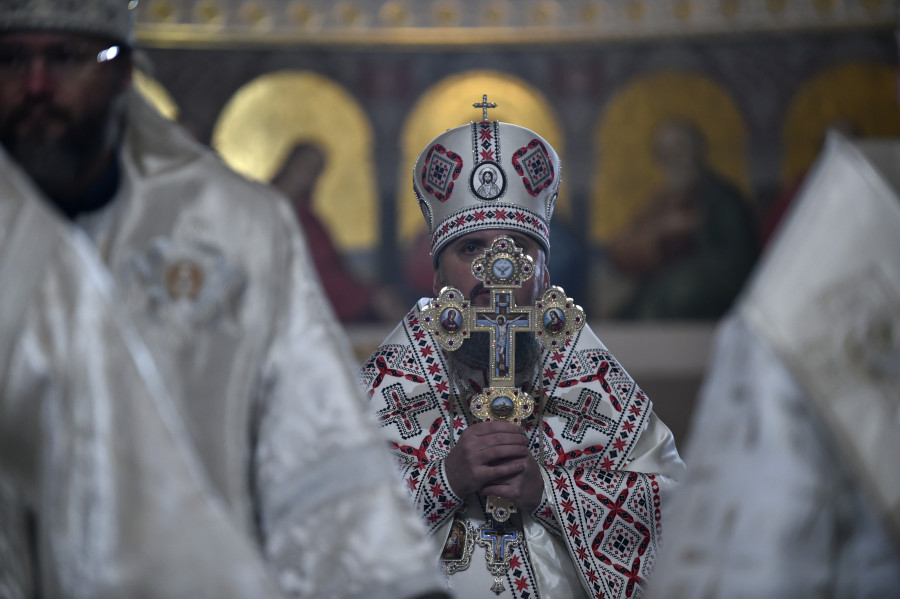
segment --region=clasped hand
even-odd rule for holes
[[[509,422],[489,421],[474,424],[463,431],[456,445],[444,461],[445,468],[450,486],[457,495],[464,497],[476,491],[509,499],[522,511],[530,513],[540,504],[543,490],[543,481],[538,464],[528,450],[528,442],[520,427]]]

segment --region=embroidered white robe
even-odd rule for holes
[[[542,418],[532,416],[524,422],[532,453],[541,465],[545,483],[544,501],[533,513],[522,516],[527,547],[516,548],[504,580],[505,596],[520,599],[578,596],[615,598],[640,596],[656,558],[661,528],[661,506],[683,470],[671,433],[652,411],[651,402],[590,329],[586,326],[564,350],[542,352],[539,371],[529,387],[533,395],[542,395]],[[443,461],[462,432],[472,423],[461,403],[470,397],[457,398],[446,356],[421,324],[419,311],[427,300],[422,300],[364,364],[360,376],[384,435],[388,438],[405,482],[423,520],[436,540],[435,559],[447,540],[452,520],[465,501],[468,508],[467,517],[476,528],[484,522],[478,497],[459,498],[447,483]],[[483,548],[477,547],[468,568],[450,577],[450,588],[480,589],[482,597],[493,596]],[[485,385],[484,374],[462,373],[463,378],[479,377],[474,383]],[[483,576],[483,584],[479,585],[472,577]]]
[[[195,455],[172,403],[147,351],[125,317],[113,284],[87,238],[57,218],[39,199],[26,199],[28,183],[0,150],[0,288],[4,289],[0,310],[0,596],[9,599],[82,599],[148,597],[161,599],[279,597],[253,543],[232,521]]]
[[[207,472],[242,528],[258,540],[284,594],[299,597],[357,597],[397,599],[440,587],[436,568],[423,554],[428,541],[395,480],[387,453],[361,400],[350,351],[324,297],[300,230],[285,200],[270,187],[248,181],[227,168],[216,155],[134,95],[130,100],[124,141],[119,152],[122,180],[112,204],[80,220],[121,289],[129,313],[147,344],[172,395]]]

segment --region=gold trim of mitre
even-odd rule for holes
[[[0,4],[0,31],[27,30],[40,30],[66,32],[94,35],[132,46],[135,40],[134,32],[137,10],[138,0],[3,0]]]
[[[434,138],[420,153],[414,167],[414,190],[431,237],[432,257],[435,267],[440,251],[453,240],[474,231],[498,229],[526,233],[539,242],[547,253],[550,249],[549,226],[553,213],[561,180],[561,164],[556,151],[544,138],[530,129],[507,123],[483,120],[451,129]]]

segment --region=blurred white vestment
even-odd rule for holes
[[[660,561],[649,584],[652,598],[695,598],[900,597],[900,296],[900,141],[851,142],[834,135],[805,183],[795,205],[732,314],[721,324],[710,372],[701,394],[687,453],[688,477],[664,518],[667,525]]]
[[[118,151],[119,182],[115,196],[107,206],[78,218],[117,283],[128,315],[149,349],[204,469],[238,527],[257,541],[284,594],[292,597],[398,599],[442,588],[423,527],[408,505],[354,376],[354,358],[324,296],[299,227],[285,199],[271,187],[245,179],[224,164],[218,155],[159,114],[135,92],[129,99],[124,136]]]
[[[209,483],[147,350],[124,319],[112,282],[85,236],[67,226],[39,200],[25,200],[29,184],[0,150],[0,317],[0,597],[7,599],[188,598],[276,598],[278,594],[253,543],[237,528]]]

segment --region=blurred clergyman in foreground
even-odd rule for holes
[[[695,598],[898,597],[900,582],[900,395],[900,141],[849,142],[835,133],[802,188],[791,214],[779,230],[736,308],[720,326],[712,366],[703,390],[687,451],[688,477],[667,515],[666,543],[650,586],[653,598]]]
[[[19,0],[0,4],[0,143],[32,180],[38,190],[20,190],[22,203],[47,200],[87,232],[118,284],[129,316],[146,342],[215,490],[224,498],[231,516],[249,537],[256,539],[284,594],[306,597],[329,596],[408,597],[439,588],[437,573],[426,554],[427,540],[397,486],[376,430],[360,402],[346,343],[321,290],[302,236],[284,198],[269,187],[248,182],[225,167],[216,155],[156,113],[131,87],[135,0]],[[65,313],[69,297],[60,293],[51,307]],[[89,355],[101,347],[77,348]],[[122,376],[113,368],[106,376]]]
[[[0,285],[4,291],[0,311],[0,529],[0,596],[8,599],[153,597],[158,599],[275,597],[279,596],[251,540],[239,530],[212,489],[149,355],[117,303],[115,287],[85,236],[69,228],[40,201],[27,200],[29,183],[0,149]]]

